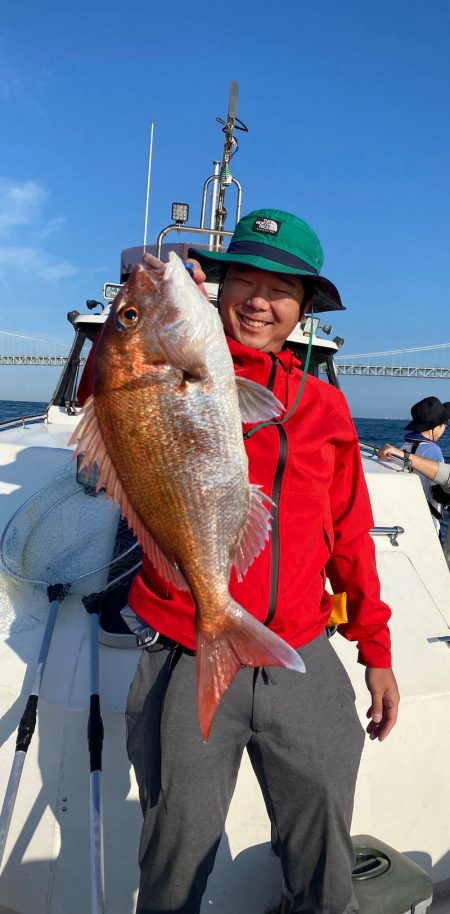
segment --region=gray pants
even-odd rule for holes
[[[137,909],[138,914],[197,914],[223,831],[243,752],[246,747],[265,800],[272,827],[272,844],[281,861],[286,890],[294,911],[303,914],[350,914],[357,911],[351,888],[353,849],[349,833],[356,778],[365,734],[356,715],[352,685],[325,633],[300,650],[306,666],[306,675],[279,668],[240,670],[224,696],[212,724],[209,742],[202,742],[197,714],[195,657],[183,653],[174,666],[173,653],[157,645],[144,652],[131,687],[127,708],[128,752],[136,772],[144,818],[140,847],[141,882]]]

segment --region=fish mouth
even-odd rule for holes
[[[272,322],[262,320],[254,318],[252,318],[247,315],[238,312],[237,316],[240,322],[244,324],[244,326],[253,329],[263,329],[272,325]]]

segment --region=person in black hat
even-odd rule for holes
[[[423,399],[412,406],[411,411],[412,420],[405,427],[406,432],[403,451],[399,451],[390,445],[386,445],[379,451],[379,456],[385,457],[402,455],[411,462],[414,457],[423,458],[441,464],[444,460],[442,451],[437,443],[447,429],[450,416],[450,402],[441,402],[437,397],[431,396]],[[433,484],[434,477],[424,473],[420,463],[415,466],[413,461],[412,466],[419,473],[424,491],[433,519],[437,532],[439,533],[443,510],[442,503],[435,496],[441,496]]]
[[[450,418],[450,402],[442,403],[437,397],[431,396],[423,399],[411,407],[411,412],[412,420],[406,425],[405,429],[410,430],[414,433],[420,433],[433,442],[437,441],[443,433]],[[440,433],[436,430],[440,428]],[[405,440],[409,440],[407,435]]]

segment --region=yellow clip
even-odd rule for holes
[[[332,611],[328,621],[328,627],[331,627],[345,623],[348,621],[346,604],[346,592],[342,592],[331,596],[332,604]]]

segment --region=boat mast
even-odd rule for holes
[[[156,243],[156,256],[161,259],[162,247],[166,237],[170,232],[198,234],[208,235],[208,249],[220,251],[224,237],[231,237],[234,231],[225,230],[224,225],[227,213],[224,203],[226,190],[229,185],[234,184],[237,190],[237,196],[235,216],[235,224],[239,221],[242,197],[242,188],[239,182],[232,174],[230,168],[230,161],[240,147],[234,135],[234,130],[248,131],[246,125],[236,116],[237,106],[238,82],[231,82],[228,112],[226,122],[217,116],[216,121],[223,125],[223,132],[225,136],[222,163],[218,161],[213,163],[214,173],[207,178],[203,187],[200,221],[198,226],[186,224],[187,217],[178,219],[172,210],[173,222],[160,231]],[[207,225],[206,213],[208,202],[208,193],[212,184],[211,206],[209,210],[209,225]],[[188,204],[182,204],[183,211],[189,209]]]
[[[219,189],[215,214],[215,231],[222,232],[227,214],[224,203],[226,190],[233,181],[230,165],[231,158],[238,150],[239,146],[233,130],[240,130],[248,132],[248,128],[237,116],[238,84],[235,80],[230,85],[228,112],[226,122],[217,116],[216,121],[224,125],[223,130],[225,138],[222,160],[219,178]],[[214,245],[214,250],[220,250],[224,238],[219,234],[215,236]]]

